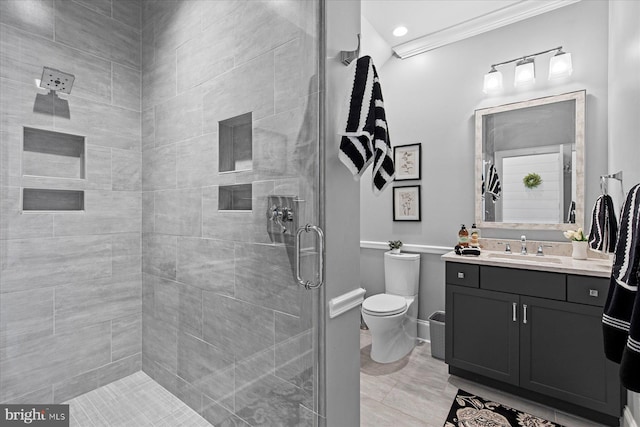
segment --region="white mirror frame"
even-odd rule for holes
[[[584,214],[584,181],[585,149],[585,118],[586,90],[545,97],[476,110],[475,115],[475,142],[476,156],[475,179],[475,223],[482,228],[537,230],[563,230],[583,228]],[[576,223],[560,223],[554,224],[544,223],[516,223],[484,221],[482,207],[483,141],[483,116],[518,109],[560,102],[574,99],[576,104],[575,113],[575,128],[576,165],[572,165],[576,172]]]

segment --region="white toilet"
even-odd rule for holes
[[[362,305],[362,312],[363,318],[370,330],[372,338],[371,357],[374,361],[381,363],[389,363],[399,360],[411,351],[415,347],[417,336],[417,299],[419,284],[420,254],[393,254],[387,251],[384,255],[385,285],[385,293],[371,296],[365,299]]]

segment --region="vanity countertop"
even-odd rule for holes
[[[513,268],[562,273],[600,277],[610,277],[611,273],[612,263],[612,259],[605,259],[589,258],[586,260],[577,260],[567,256],[536,256],[535,254],[521,255],[516,253],[508,254],[502,251],[496,251],[482,250],[481,255],[477,256],[464,256],[458,255],[453,251],[444,254],[441,258],[446,261]]]

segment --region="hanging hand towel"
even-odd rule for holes
[[[619,232],[615,249],[615,258],[613,266],[609,290],[603,313],[603,333],[605,354],[608,359],[620,364],[620,376],[623,387],[635,392],[640,392],[640,301],[638,297],[638,291],[640,259],[640,219],[638,215],[640,211],[640,183],[630,190],[622,209]]]
[[[492,196],[493,203],[500,198],[501,192],[501,187],[499,178],[497,170],[493,164],[489,164],[489,167],[487,173],[487,184],[485,188],[485,182],[482,183],[483,195],[486,187],[486,191]]]
[[[383,100],[377,72],[371,58],[367,56],[363,56],[350,65],[352,87],[345,103],[345,113],[343,117],[346,121],[340,128],[341,141],[340,143],[339,158],[353,174],[357,181],[369,164],[373,162],[373,191],[377,196],[394,178],[395,172],[387,126]]]
[[[616,240],[618,228],[612,198],[608,195],[600,195],[596,201],[593,208],[591,226],[589,238],[589,244],[590,248],[596,251],[611,253],[615,251]]]

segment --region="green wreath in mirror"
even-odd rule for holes
[[[530,173],[523,178],[523,183],[527,188],[532,189],[538,187],[542,182],[542,178],[536,173]]]

